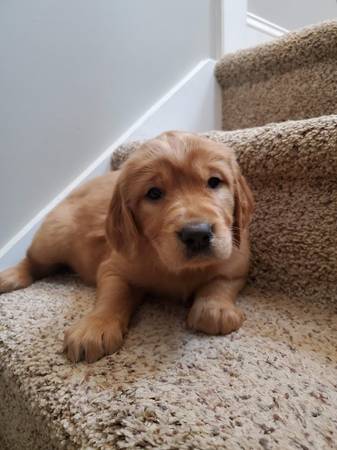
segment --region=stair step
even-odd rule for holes
[[[224,56],[216,65],[215,74],[222,88],[223,130],[231,130],[259,126],[272,122],[302,119],[337,113],[337,21],[327,21],[319,25],[311,26],[296,32],[289,33],[283,37],[272,42]]]
[[[180,304],[158,300],[142,305],[120,351],[93,364],[70,364],[61,353],[64,329],[93,307],[95,296],[94,290],[84,286],[74,277],[67,278],[57,277],[39,282],[24,290],[0,296],[0,446],[2,450],[23,449],[27,450],[122,449],[156,448],[163,449],[260,448],[261,435],[270,448],[291,449],[296,438],[303,448],[327,448],[326,442],[337,442],[335,424],[337,420],[336,363],[337,336],[334,323],[335,305],[323,299],[316,303],[249,289],[240,295],[240,306],[246,311],[247,319],[240,331],[229,336],[209,336],[193,333],[185,328],[186,308]]]

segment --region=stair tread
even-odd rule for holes
[[[334,320],[335,305],[323,299],[316,303],[309,303],[304,299],[293,299],[284,295],[248,288],[240,296],[240,303],[249,317],[240,331],[227,337],[210,337],[192,333],[184,328],[185,306],[159,301],[148,302],[139,310],[121,351],[94,364],[71,365],[60,352],[64,328],[90,308],[94,300],[94,290],[82,285],[76,277],[56,277],[35,284],[27,289],[0,296],[1,340],[0,353],[1,381],[0,430],[6,430],[8,448],[12,448],[10,430],[14,429],[15,448],[37,449],[54,448],[139,448],[143,447],[168,448],[221,448],[225,445],[234,450],[244,447],[258,448],[262,438],[274,448],[292,448],[295,439],[306,447],[325,448],[326,442],[336,442],[336,429],[332,423],[337,420],[336,361],[337,336]],[[1,448],[7,448],[4,441]]]

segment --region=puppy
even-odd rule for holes
[[[188,314],[187,323],[190,328],[210,334],[226,334],[238,329],[244,321],[244,313],[234,305],[237,295],[244,284],[249,264],[248,227],[253,209],[253,197],[235,159],[234,152],[226,146],[188,133],[168,132],[144,144],[129,158],[120,171],[112,172],[88,182],[77,189],[48,215],[36,235],[24,259],[17,266],[0,273],[0,293],[27,287],[35,280],[53,273],[61,266],[67,266],[79,274],[84,282],[97,285],[97,300],[94,309],[67,330],[64,341],[64,351],[71,361],[76,362],[82,359],[92,362],[117,350],[122,344],[132,312],[147,292],[183,298],[193,298],[194,302]]]

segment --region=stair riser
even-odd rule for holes
[[[337,59],[333,61],[327,61],[317,64],[299,68],[290,72],[282,73],[265,80],[254,83],[248,82],[242,85],[230,87],[222,91],[223,130],[232,130],[259,126],[273,122],[279,122],[317,117],[324,115],[337,114]]]

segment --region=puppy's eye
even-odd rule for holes
[[[212,189],[216,189],[218,187],[222,184],[222,180],[220,178],[216,177],[210,177],[208,181],[208,187]]]
[[[149,190],[146,194],[146,198],[150,199],[151,200],[158,200],[162,198],[164,194],[162,190],[156,187],[153,187],[149,189]]]

